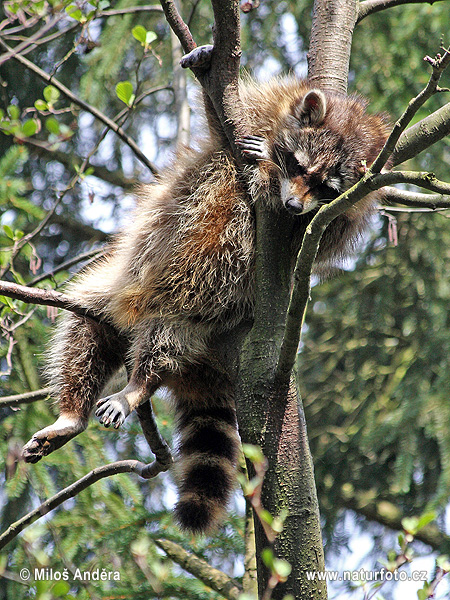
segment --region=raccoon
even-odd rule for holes
[[[254,314],[255,227],[252,203],[261,202],[271,211],[288,210],[293,216],[299,244],[306,227],[321,205],[329,202],[359,180],[364,165],[371,165],[387,137],[387,125],[382,117],[368,114],[362,99],[329,94],[310,87],[307,82],[289,76],[260,85],[250,80],[241,83],[242,112],[233,115],[252,132],[237,142],[249,160],[244,178],[220,132],[212,130],[196,150],[184,150],[161,176],[159,182],[139,189],[136,210],[128,226],[116,237],[103,260],[79,273],[67,292],[98,316],[97,321],[68,313],[60,317],[51,346],[48,370],[59,401],[60,416],[55,423],[36,433],[23,449],[24,460],[33,464],[84,430],[94,405],[101,424],[119,427],[130,412],[149,399],[161,385],[171,389],[180,440],[175,468],[180,495],[174,512],[181,527],[196,533],[206,532],[220,520],[233,489],[239,441],[236,425],[233,380],[216,354],[217,340]],[[324,233],[315,263],[319,272],[348,255],[366,225],[378,196],[368,196],[331,223]],[[125,363],[130,379],[123,391],[98,400],[103,387],[115,371]]]

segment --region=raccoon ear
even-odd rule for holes
[[[327,105],[325,95],[320,90],[314,89],[308,92],[295,106],[293,112],[294,116],[303,124],[308,125],[320,125],[323,121],[326,113]]]

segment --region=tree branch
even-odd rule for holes
[[[424,59],[431,64],[433,70],[427,85],[417,96],[410,101],[405,111],[397,121],[383,148],[374,162],[371,167],[372,172],[379,172],[383,168],[395,149],[397,143],[401,135],[413,117],[419,109],[437,90],[438,83],[443,72],[450,62],[450,54],[449,50],[445,50],[443,56],[438,55],[434,60],[429,57]]]
[[[149,466],[137,460],[125,460],[98,467],[74,483],[62,490],[35,509],[11,525],[4,533],[0,535],[0,548],[2,548],[13,539],[28,526],[61,504],[66,500],[75,496],[88,487],[99,480],[120,473],[135,473],[147,479],[151,477],[147,476]]]
[[[368,179],[370,186],[376,186],[372,189],[378,189],[387,185],[391,185],[401,183],[414,185],[441,194],[450,195],[450,183],[444,182],[437,179],[433,173],[425,172],[403,171],[390,171],[376,174],[371,178]]]
[[[97,13],[95,17],[96,18],[106,17],[127,14],[133,14],[143,12],[151,12],[162,13],[163,11],[160,6],[154,6],[149,5],[145,6],[139,6],[117,9],[104,10]]]
[[[72,298],[60,292],[52,290],[47,290],[36,288],[32,288],[14,283],[4,281],[0,281],[0,295],[19,300],[27,303],[50,306],[66,309],[80,316],[92,319],[97,322],[100,320],[98,315],[79,304]]]
[[[195,577],[204,583],[209,587],[229,600],[238,600],[242,592],[242,588],[238,583],[223,572],[211,566],[203,559],[187,551],[181,546],[169,540],[163,539],[155,539],[154,543],[166,553],[166,555]]]
[[[151,450],[155,456],[155,461],[144,468],[141,474],[142,477],[149,478],[156,476],[159,472],[168,470],[173,462],[172,455],[169,446],[161,435],[156,424],[152,408],[151,400],[149,400],[139,406],[136,410],[142,429],[145,438]]]
[[[10,58],[14,58],[14,55],[25,51],[36,44],[46,33],[55,27],[64,15],[64,13],[59,13],[48,21],[44,26],[28,38],[27,38],[17,45],[14,49],[8,48],[8,52],[0,56],[0,66],[10,59]]]
[[[358,23],[363,19],[368,16],[377,12],[393,7],[406,4],[430,4],[430,5],[439,0],[365,0],[359,3],[359,8],[357,22]]]
[[[450,208],[450,196],[446,196],[441,194],[429,194],[407,191],[389,187],[384,187],[383,192],[383,200],[388,203],[396,203],[419,208],[425,208],[430,210],[445,209]],[[385,209],[390,207],[381,207]]]
[[[36,390],[15,395],[0,397],[0,408],[7,407],[18,407],[23,404],[28,404],[47,398],[51,392],[51,388],[41,388],[43,389]]]
[[[194,49],[197,45],[194,40],[188,26],[186,25],[178,11],[173,0],[161,0],[161,5],[169,25],[178,38],[185,53],[188,53]]]
[[[117,134],[119,138],[126,143],[136,156],[153,174],[157,174],[158,170],[147,158],[142,152],[134,140],[128,136],[120,126],[96,108],[92,106],[77,96],[57,79],[48,74],[26,58],[16,53],[0,38],[0,42],[8,51],[12,52],[11,58],[19,62],[47,83],[52,85],[65,95],[68,99],[76,104],[96,118]]]
[[[285,332],[278,363],[276,377],[281,382],[286,382],[294,366],[301,333],[301,327],[303,322],[310,293],[311,277],[311,272],[321,238],[324,231],[334,218],[347,210],[369,193],[390,184],[399,183],[410,183],[443,194],[450,194],[450,184],[437,180],[433,173],[406,172],[398,171],[373,173],[370,168],[363,178],[355,185],[331,203],[322,207],[313,218],[306,231],[298,257],[294,274],[294,283],[287,315]]]
[[[400,137],[396,145],[390,161],[391,166],[398,165],[411,158],[416,156],[425,149],[439,141],[450,134],[450,103],[448,103],[414,125],[405,130]]]

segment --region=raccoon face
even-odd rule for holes
[[[345,131],[341,133],[327,128],[327,103],[324,94],[318,90],[311,90],[293,107],[284,127],[277,137],[273,147],[273,160],[278,166],[281,199],[286,209],[293,214],[304,214],[318,208],[323,204],[329,203],[354,184],[359,178],[358,158],[355,154],[354,144],[350,143]]]
[[[324,203],[328,203],[339,196],[347,187],[344,182],[347,178],[339,162],[329,161],[330,156],[322,157],[312,157],[300,149],[295,152],[283,151],[282,160],[278,161],[280,168],[280,193],[283,204],[288,211],[294,214],[302,214],[312,211]]]

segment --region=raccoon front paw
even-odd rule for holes
[[[122,425],[126,418],[131,413],[128,402],[121,392],[120,392],[102,399],[97,402],[97,409],[95,413],[101,423],[106,427],[113,425],[116,429]]]
[[[41,459],[62,446],[86,428],[86,423],[81,419],[74,417],[59,417],[54,424],[43,429],[34,434],[30,441],[23,447],[22,456],[25,462],[32,463],[36,463]]]
[[[180,62],[181,68],[205,68],[209,67],[211,61],[211,57],[213,49],[213,45],[204,45],[195,48],[190,52],[181,58]]]
[[[264,137],[258,136],[249,135],[242,138],[236,140],[236,144],[240,149],[243,155],[249,158],[256,160],[266,160],[270,159],[270,155],[268,146],[267,142]]]

